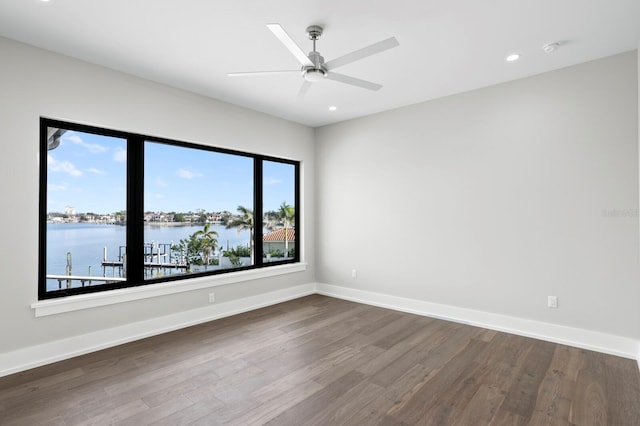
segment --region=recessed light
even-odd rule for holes
[[[517,53],[512,53],[506,57],[506,61],[508,62],[512,62],[517,61],[520,57],[521,56]]]
[[[333,111],[337,110],[337,107],[332,105],[332,107],[331,105],[328,109],[331,111]]]

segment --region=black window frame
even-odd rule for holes
[[[300,218],[300,161],[286,159],[270,156],[147,135],[40,117],[39,241],[38,270],[38,299],[43,300],[97,292],[101,292],[124,288],[143,286],[208,276],[227,274],[241,271],[264,268],[300,262],[301,245]],[[253,159],[254,264],[220,270],[202,271],[156,278],[144,278],[144,146],[145,142],[150,142],[240,156]],[[128,262],[126,281],[89,286],[47,291],[46,287],[47,261],[47,180],[48,164],[47,134],[48,128],[56,128],[125,139],[127,143],[126,209],[127,215],[126,241]],[[264,262],[263,253],[263,219],[264,213],[262,203],[264,189],[262,167],[264,161],[278,162],[294,166],[294,192],[296,237],[294,243],[294,256],[283,260]]]

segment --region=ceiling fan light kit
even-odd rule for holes
[[[302,74],[305,80],[309,82],[316,82],[322,80],[327,74],[327,72],[321,68],[315,69],[317,68],[305,68],[307,69],[303,69]]]
[[[316,49],[316,43],[323,33],[323,28],[318,25],[312,25],[306,28],[306,34],[313,44],[313,49],[307,56],[279,24],[267,24],[267,27],[296,58],[301,65],[300,73],[305,80],[300,90],[298,97],[303,97],[311,83],[326,79],[370,90],[376,91],[380,89],[382,85],[353,77],[333,72],[334,69],[398,46],[398,41],[393,37],[355,51],[333,60],[325,63],[324,59]],[[267,71],[251,72],[229,73],[228,76],[248,76],[289,73],[294,72],[293,70],[283,70],[281,71]]]

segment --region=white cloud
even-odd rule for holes
[[[114,161],[119,162],[126,162],[127,158],[127,152],[124,148],[118,147],[115,152],[113,157]]]
[[[92,153],[102,153],[107,151],[107,148],[101,145],[97,144],[93,144],[85,142],[78,134],[73,133],[69,134],[65,134],[63,137],[63,140],[71,142],[82,147],[86,149]]]
[[[64,191],[66,190],[66,186],[64,185],[48,184],[47,187],[48,191]]]
[[[63,172],[68,174],[72,176],[79,176],[83,175],[82,171],[78,170],[72,162],[66,161],[57,161],[52,155],[48,155],[48,170],[55,172]]]
[[[156,185],[160,187],[167,187],[170,185],[161,177],[157,177],[156,180]]]
[[[167,198],[165,194],[163,194],[157,193],[159,194],[155,194],[155,198],[158,199],[165,199]]]
[[[88,168],[90,169],[86,169],[86,171],[91,173],[101,175],[105,175],[105,172],[101,170],[94,168]]]
[[[266,179],[265,178],[264,183],[266,185],[276,185],[282,183],[282,180],[271,177]]]
[[[201,177],[204,175],[203,174],[191,171],[191,170],[181,168],[176,171],[176,175],[181,178],[188,179],[192,179],[196,177]]]

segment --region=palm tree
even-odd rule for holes
[[[281,216],[279,211],[267,211],[264,215],[264,219],[263,221],[265,229],[271,231],[275,230],[281,222]]]
[[[246,207],[240,205],[237,209],[240,214],[241,215],[232,217],[226,224],[226,229],[237,228],[238,235],[241,231],[248,230],[250,233],[250,257],[251,265],[255,264],[254,263],[254,214],[252,210]]]
[[[287,204],[286,201],[283,201],[278,211],[280,217],[284,225],[285,233],[284,237],[285,243],[285,257],[288,257],[288,231],[291,226],[295,224],[295,208],[292,206]]]
[[[214,230],[210,230],[210,223],[205,223],[204,228],[195,232],[192,236],[199,240],[200,246],[202,253],[203,261],[205,265],[205,269],[209,263],[210,255],[215,249],[217,242],[218,233]]]

